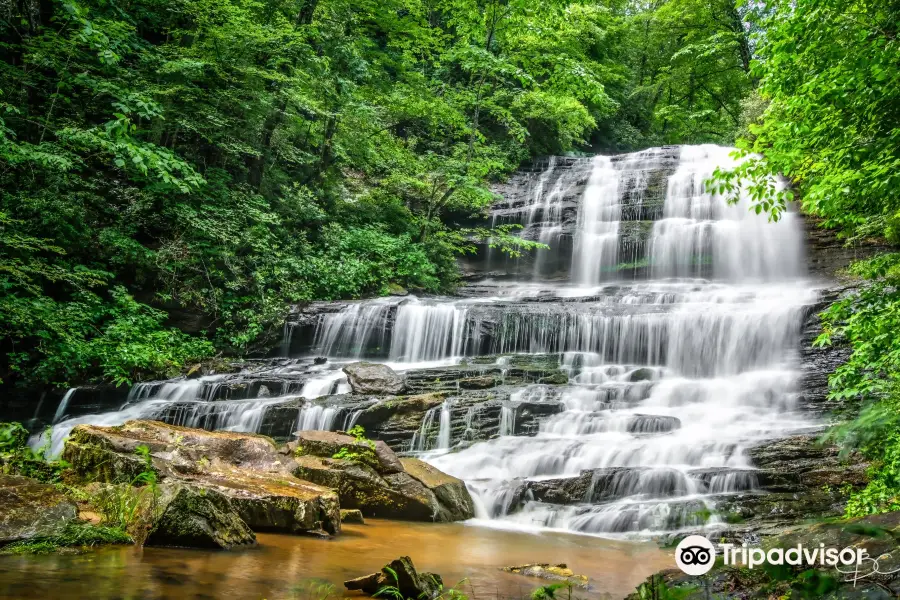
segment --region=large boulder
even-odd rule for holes
[[[297,441],[288,444],[288,448],[293,448],[297,455],[306,454],[323,457],[333,457],[341,453],[354,455],[356,461],[366,463],[382,474],[398,473],[403,471],[403,466],[393,450],[384,441],[361,440],[351,436],[338,432],[312,430],[297,432]]]
[[[385,587],[395,587],[401,598],[410,598],[427,600],[438,596],[442,588],[443,584],[441,577],[436,574],[424,572],[418,574],[409,556],[403,556],[383,567],[381,571],[357,578],[345,581],[344,586],[351,591],[360,591],[369,595],[375,595]]]
[[[471,518],[474,514],[471,499],[463,483],[430,467],[434,472],[426,475],[421,467],[413,470],[430,483],[434,489],[407,471],[385,474],[379,473],[369,465],[353,460],[301,455],[295,458],[295,476],[337,490],[342,509],[359,509],[365,516],[409,520],[446,522]],[[400,459],[404,466],[408,459]]]
[[[404,379],[389,367],[383,364],[363,362],[348,364],[343,369],[353,392],[359,394],[392,395],[403,393],[405,387]]]
[[[52,485],[39,483],[24,477],[0,474],[0,545],[33,538],[49,538],[58,534],[77,517],[77,507]]]
[[[415,458],[401,458],[400,461],[406,473],[418,481],[434,494],[441,506],[441,511],[444,515],[443,520],[451,521],[466,520],[474,517],[474,504],[464,482],[443,472],[429,464]]]
[[[158,495],[154,500],[148,520],[149,534],[144,544],[154,546],[171,546],[228,549],[253,546],[257,543],[254,533],[225,496],[215,493],[208,493],[205,488],[182,483],[167,483],[159,486]]]
[[[331,490],[292,476],[293,462],[285,465],[273,441],[263,436],[229,432],[211,432],[146,421],[131,421],[117,427],[79,425],[72,431],[63,455],[77,473],[92,481],[128,484],[144,470],[154,471],[160,483],[175,484],[189,491],[183,492],[173,514],[194,523],[224,523],[228,531],[236,531],[232,524],[234,516],[250,530],[321,535],[338,533],[340,529],[340,514],[337,494]],[[209,534],[198,543],[203,546],[231,547],[248,543],[245,534],[221,536],[211,533],[215,526],[196,525]],[[178,526],[161,527],[165,534],[151,535],[150,544],[162,540],[171,545],[195,545],[196,535],[187,532],[178,543]],[[149,463],[135,452],[140,445],[149,448]],[[213,504],[215,511],[205,504],[187,500],[197,496],[208,498]]]
[[[174,476],[206,469],[215,470],[223,466],[251,469],[255,472],[288,473],[272,439],[262,435],[221,431],[214,432],[166,424],[158,421],[132,420],[120,426],[108,427],[89,425],[78,425],[71,432],[64,448],[63,457],[80,474],[98,481],[112,481],[123,478],[133,478],[146,469],[144,459],[135,452],[138,447],[143,446],[149,448],[153,469],[161,476]]]

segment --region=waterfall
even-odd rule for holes
[[[620,180],[620,172],[614,168],[609,157],[598,156],[593,159],[590,179],[585,190],[578,217],[578,229],[575,235],[575,253],[572,270],[574,282],[591,286],[599,283],[602,274],[616,265],[617,259],[619,220],[621,216],[621,206],[618,193]]]
[[[501,408],[500,414],[499,431],[499,436],[506,436],[513,435],[515,426],[515,409],[505,404]]]
[[[437,449],[449,449],[451,441],[451,401],[447,398],[442,404],[440,417]]]
[[[64,417],[70,401],[78,388],[69,388],[62,398],[52,419],[51,424],[56,424]]]
[[[338,413],[337,409],[333,407],[324,407],[319,405],[309,404],[300,409],[298,420],[298,430],[304,431],[309,430],[316,430],[331,431],[333,428],[334,421]]]
[[[424,452],[427,448],[428,436],[430,431],[433,427],[436,415],[438,410],[442,410],[443,407],[435,407],[427,410],[419,428],[414,434],[411,440],[410,446],[410,450],[416,452]]]
[[[815,285],[807,280],[800,216],[788,209],[775,224],[750,209],[752,201],[742,196],[734,205],[706,189],[705,181],[716,168],[734,166],[731,149],[706,145],[656,148],[626,155],[585,158],[555,157],[513,176],[507,197],[492,209],[493,224],[522,224],[521,236],[547,243],[551,248],[513,261],[486,249],[468,265],[476,275],[455,297],[394,297],[329,304],[318,309],[311,357],[259,373],[136,384],[120,410],[62,421],[53,429],[53,448],[58,451],[68,430],[77,423],[119,424],[130,418],[155,418],[192,426],[255,432],[279,418],[302,429],[334,429],[339,414],[348,430],[364,412],[357,396],[347,408],[337,408],[347,399],[310,400],[349,391],[340,365],[359,359],[388,362],[396,369],[427,368],[464,361],[501,370],[499,387],[469,392],[458,383],[441,405],[427,409],[407,448],[440,469],[465,480],[475,502],[479,524],[532,530],[542,528],[613,537],[669,534],[723,528],[715,506],[730,495],[758,491],[758,479],[744,452],[751,444],[805,430],[817,424],[798,408],[798,351],[802,323],[818,296]],[[569,382],[516,384],[529,369],[536,355],[556,355]],[[464,420],[466,444],[454,443],[451,433],[460,431]],[[577,495],[563,493],[577,479]],[[288,325],[284,337],[289,345],[294,328]]]
[[[540,386],[529,386],[513,393],[500,409],[500,437],[456,452],[428,458],[437,467],[468,481],[485,524],[503,520],[506,527],[541,527],[610,536],[644,535],[722,527],[714,509],[719,499],[759,487],[743,451],[749,443],[806,429],[812,423],[797,408],[797,354],[801,324],[817,295],[814,286],[803,279],[805,271],[800,222],[790,210],[775,224],[749,210],[748,197],[732,204],[706,190],[705,181],[716,168],[734,165],[728,148],[701,146],[657,149],[620,157],[598,157],[569,166],[551,163],[548,169],[590,170],[584,186],[573,200],[579,214],[571,229],[573,244],[569,283],[522,284],[521,291],[482,302],[451,300],[458,305],[467,303],[466,353],[561,353],[561,367],[571,378],[559,399],[566,409],[541,420],[535,437],[512,436],[514,408],[520,402],[541,403]],[[587,496],[563,505],[542,501],[539,490],[573,477],[586,477]],[[543,171],[535,188],[540,194],[565,176]],[[535,227],[535,202],[521,208],[521,223]],[[491,328],[474,327],[475,321],[497,323]],[[543,295],[540,302],[530,301],[538,288]]]

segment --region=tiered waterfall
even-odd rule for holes
[[[774,224],[751,210],[746,199],[730,205],[703,185],[715,168],[733,165],[728,149],[715,146],[660,147],[629,155],[550,159],[516,175],[492,213],[493,223],[521,223],[523,235],[550,247],[514,261],[487,249],[465,267],[470,277],[458,296],[433,298],[406,296],[332,305],[304,318],[312,333],[305,344],[296,338],[302,322],[286,328],[284,349],[296,358],[262,366],[236,387],[226,375],[138,385],[119,411],[65,419],[54,433],[56,448],[71,425],[80,422],[115,423],[134,417],[161,418],[178,424],[255,431],[282,418],[296,420],[285,427],[339,429],[351,427],[370,403],[348,409],[332,398],[348,390],[339,366],[362,358],[417,372],[452,363],[491,365],[501,371],[522,355],[550,356],[569,380],[526,383],[479,403],[466,403],[462,391],[427,410],[403,447],[468,482],[482,524],[529,529],[554,529],[609,536],[669,532],[721,525],[715,508],[718,498],[755,489],[757,482],[744,450],[748,445],[809,426],[797,403],[799,333],[803,317],[817,295],[806,279],[799,215],[788,211]],[[524,405],[539,416],[530,428],[517,426]],[[481,437],[472,433],[489,414],[497,429]]]

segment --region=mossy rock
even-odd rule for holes
[[[554,581],[564,581],[578,587],[584,588],[588,588],[588,577],[576,574],[565,564],[550,564],[542,563],[540,564],[530,564],[515,566],[504,567],[500,570],[510,573],[539,578]]]
[[[57,536],[77,517],[77,506],[52,485],[40,483],[34,480],[14,475],[0,475],[0,545],[35,538],[49,538]]]
[[[443,472],[429,464],[416,458],[401,458],[405,472],[418,481],[434,494],[441,506],[440,510],[441,520],[452,521],[466,520],[474,517],[474,503],[464,482]]]
[[[176,545],[191,545],[195,536],[203,547],[231,547],[249,544],[242,529],[321,535],[340,533],[339,496],[330,489],[293,477],[293,460],[280,454],[273,441],[264,436],[231,432],[212,432],[145,421],[132,421],[117,427],[77,426],[63,453],[82,480],[113,483],[130,483],[142,470],[154,471],[160,484],[185,487],[193,494],[215,499],[213,509],[198,503],[203,510],[200,517],[191,519],[198,534],[185,534],[185,541],[176,543],[178,527],[167,524],[154,539],[165,539]],[[150,465],[134,451],[140,446],[149,448]],[[218,535],[216,526],[202,525],[204,521],[221,524],[228,535]],[[234,524],[232,514],[244,524],[243,528]]]
[[[150,546],[165,546],[230,549],[238,547],[251,547],[256,545],[255,534],[227,499],[219,494],[208,493],[202,488],[175,483],[160,486],[158,504],[149,535],[145,543]]]
[[[360,510],[356,509],[341,509],[340,513],[341,515],[341,520],[342,524],[350,523],[353,524],[365,524],[364,516]]]

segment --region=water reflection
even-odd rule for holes
[[[591,579],[593,589],[576,594],[580,598],[622,598],[651,573],[674,565],[672,557],[651,543],[620,542],[589,537],[562,535],[537,535],[452,524],[421,524],[371,520],[366,526],[346,526],[344,534],[331,541],[280,535],[259,535],[260,547],[251,551],[225,552],[156,548],[110,548],[79,554],[68,554],[22,557],[0,557],[0,598],[133,599],[224,598],[320,600],[317,590],[310,590],[311,579],[318,578],[335,585],[333,597],[344,597],[343,580],[374,571],[401,554],[411,555],[418,569],[440,573],[448,586],[467,578],[465,589],[474,598],[526,598],[542,581],[499,572],[501,566],[537,562],[563,562]]]

